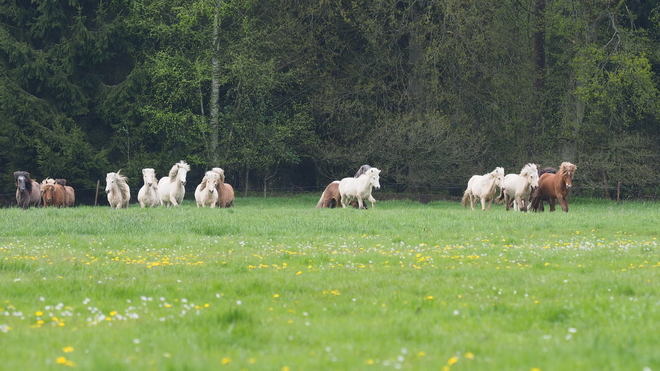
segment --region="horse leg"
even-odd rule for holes
[[[372,209],[376,208],[375,207],[376,200],[374,199],[372,195],[368,195],[370,196],[368,198],[372,205]]]
[[[347,198],[349,198],[345,195],[341,195],[340,198],[342,206],[342,208],[346,208],[347,202]]]
[[[567,200],[564,196],[560,195],[559,194],[557,198],[559,202],[563,212],[568,212],[568,205]]]
[[[363,206],[363,202],[361,196],[358,195],[357,199],[358,203],[358,209],[362,209],[364,208]]]
[[[552,212],[556,210],[556,198],[552,197],[550,197],[549,201],[550,207],[550,211]]]
[[[510,208],[511,198],[507,192],[505,192],[504,195],[504,199],[506,211],[509,211]],[[515,209],[515,204],[514,206],[514,211]]]
[[[486,209],[486,199],[483,197],[481,197],[481,201],[480,199],[482,206],[482,211],[485,211]]]
[[[475,206],[476,200],[476,196],[475,196],[472,194],[469,195],[470,202],[470,206],[472,211],[476,210],[475,209],[474,204]]]

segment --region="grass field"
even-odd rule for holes
[[[660,215],[658,203],[625,202],[619,205],[603,200],[570,199],[570,213],[515,213],[495,204],[490,212],[471,211],[454,202],[436,202],[425,205],[408,201],[379,201],[375,210],[314,209],[318,195],[287,198],[238,198],[234,209],[198,209],[189,201],[179,208],[110,210],[106,207],[79,207],[71,209],[0,209],[0,369],[13,370],[224,370],[660,370],[660,260],[658,242]]]

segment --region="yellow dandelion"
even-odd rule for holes
[[[226,365],[230,363],[231,362],[231,358],[227,357],[225,357],[221,360],[221,364],[224,365]]]
[[[451,366],[458,362],[458,358],[456,357],[451,357],[447,362],[448,365]]]
[[[43,312],[39,311],[38,311],[34,314],[37,316],[42,316],[43,314]]]
[[[295,274],[298,275],[302,274],[302,271],[299,271]]]
[[[253,364],[255,364],[257,362],[255,358],[249,358],[248,361],[248,363]]]
[[[67,363],[67,359],[64,357],[59,357],[56,359],[56,363],[59,364],[65,364]]]
[[[372,359],[368,359],[366,362],[367,365],[372,365],[374,364],[374,360]]]
[[[290,371],[290,368],[288,366],[284,366],[283,368],[282,366],[282,371]]]
[[[273,296],[274,298],[278,298],[281,296],[278,294],[274,294]]]
[[[465,358],[466,358],[471,360],[475,358],[475,355],[473,353],[469,352],[468,352],[466,353],[465,354]]]
[[[422,357],[426,355],[427,354],[423,351],[420,351],[416,354],[420,357]]]
[[[63,352],[68,353],[73,352],[74,350],[74,348],[70,346],[66,346],[68,347],[63,348]]]

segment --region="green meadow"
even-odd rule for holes
[[[660,204],[571,198],[569,212],[518,213],[495,204],[490,211],[469,211],[456,202],[379,201],[374,210],[316,209],[317,195],[285,198],[238,198],[233,209],[197,209],[190,200],[178,208],[141,209],[136,204],[125,210],[85,206],[68,209],[0,209],[0,369],[25,370],[529,370],[660,370],[660,260],[658,242]]]

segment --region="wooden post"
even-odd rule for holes
[[[620,193],[621,183],[620,180],[617,184],[617,204],[619,204],[620,198]]]
[[[97,206],[98,196],[99,192],[100,180],[97,180],[96,190],[95,197],[95,201],[94,206]]]

